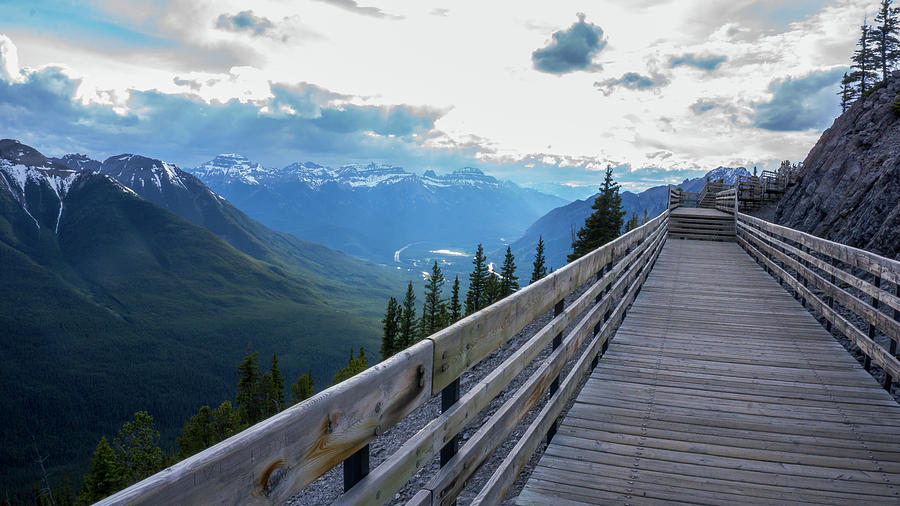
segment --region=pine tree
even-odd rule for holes
[[[454,323],[460,319],[462,315],[462,307],[460,303],[459,296],[460,289],[458,275],[455,278],[452,289],[449,307],[449,315],[450,323]]]
[[[854,100],[859,97],[852,78],[848,73],[844,73],[841,83],[841,88],[839,93],[838,93],[841,98],[842,113],[846,111]]]
[[[298,403],[314,395],[315,393],[315,389],[313,377],[312,377],[311,369],[306,373],[301,375],[291,387],[292,394],[291,397],[294,404]]]
[[[514,256],[511,251],[510,245],[508,246],[501,271],[500,290],[500,298],[507,297],[519,289],[518,277],[515,275],[516,268]]]
[[[585,221],[585,225],[577,232],[577,236],[572,245],[573,251],[566,259],[571,262],[583,256],[618,237],[623,226],[623,217],[625,213],[622,209],[621,198],[619,194],[619,185],[614,182],[612,176],[612,167],[608,166],[606,170],[605,179],[599,195],[595,200],[592,207],[594,211]]]
[[[489,271],[483,249],[482,244],[478,243],[477,250],[473,262],[474,267],[472,272],[469,276],[470,282],[465,302],[466,310],[466,315],[471,314],[487,306],[487,285],[492,275]]]
[[[422,317],[422,336],[428,336],[438,331],[443,327],[441,319],[441,313],[446,311],[446,305],[445,301],[442,297],[442,290],[445,280],[442,271],[435,260],[425,290],[425,298]]]
[[[115,453],[109,444],[105,436],[102,436],[95,451],[90,466],[90,471],[84,478],[82,490],[77,499],[77,504],[91,504],[110,495],[123,487],[122,474],[116,461]]]
[[[641,226],[649,222],[650,220],[647,209],[644,209],[643,216],[640,222]]]
[[[285,386],[283,377],[278,366],[277,354],[273,353],[272,362],[270,373],[272,377],[273,385],[273,389],[275,394],[273,399],[277,407],[276,413],[279,412],[285,408]]]
[[[59,495],[59,506],[73,506],[75,503],[75,497],[70,478],[67,472],[64,476],[64,482],[63,487]]]
[[[116,462],[121,474],[123,481],[126,486],[141,480],[157,472],[165,467],[165,455],[159,446],[160,434],[153,426],[153,418],[145,411],[140,411],[135,413],[133,421],[126,422],[119,431],[112,445],[116,455]]]
[[[870,25],[864,23],[861,27],[861,33],[860,38],[857,44],[858,47],[852,56],[853,68],[857,69],[849,75],[853,83],[859,83],[858,92],[860,96],[865,96],[874,81],[879,64],[877,55],[873,49],[872,30]]]
[[[337,371],[332,381],[332,386],[336,385],[367,369],[368,365],[364,350],[361,347],[358,358],[354,358],[353,351],[351,347],[350,356],[347,366]]]
[[[628,232],[637,228],[639,225],[638,217],[634,214],[632,214],[625,224],[625,232]]]
[[[238,414],[235,410],[231,402],[226,400],[222,402],[212,414],[213,432],[215,436],[216,442],[224,440],[230,437],[246,427],[241,422]]]
[[[900,41],[897,37],[900,27],[898,23],[898,15],[900,8],[892,7],[892,0],[881,0],[879,11],[875,18],[876,26],[872,29],[873,49],[881,68],[882,80],[886,81],[888,73],[895,65],[900,55]]]
[[[415,296],[412,283],[409,281],[401,312],[401,319],[399,345],[395,351],[396,352],[404,350],[415,343],[417,331],[416,322]]]
[[[498,276],[493,273],[489,273],[489,277],[485,284],[485,295],[484,300],[485,302],[484,307],[486,307],[501,299],[501,282]]]
[[[266,419],[278,412],[277,400],[276,397],[273,378],[270,372],[266,372],[261,378],[258,388],[260,403],[260,420]]]
[[[380,352],[382,361],[395,354],[398,350],[399,344],[399,335],[402,311],[398,302],[394,297],[390,297],[385,316],[382,320],[383,326],[383,333]]]
[[[184,425],[182,436],[177,438],[178,452],[179,459],[184,459],[201,451],[213,445],[219,441],[216,437],[213,420],[213,414],[209,406],[204,405],[200,409],[197,414],[191,417]]]
[[[531,277],[530,283],[533,283],[541,279],[547,275],[547,268],[545,264],[546,260],[544,254],[544,243],[541,236],[539,236],[539,240],[536,248],[535,259],[533,263],[533,271]]]
[[[241,422],[248,426],[253,425],[262,419],[262,410],[261,401],[259,393],[259,384],[261,379],[256,361],[259,352],[253,352],[245,357],[239,366],[237,370],[239,377],[235,399],[235,403]]]

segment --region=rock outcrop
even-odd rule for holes
[[[833,241],[868,250],[889,258],[900,259],[900,111],[895,112],[891,105],[900,99],[900,71],[896,71],[884,86],[864,98],[859,99],[827,129],[805,159],[796,185],[790,187],[777,206],[774,217],[776,223],[798,229]]]

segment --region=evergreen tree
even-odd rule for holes
[[[59,493],[59,497],[58,506],[73,506],[75,503],[75,499],[74,492],[69,475],[67,472],[64,476],[63,488]]]
[[[259,352],[253,352],[245,357],[239,366],[237,370],[239,377],[235,402],[241,423],[249,426],[253,425],[262,419],[262,409],[259,388],[259,384],[261,379],[256,361]]]
[[[102,436],[95,451],[90,466],[90,471],[84,478],[82,490],[77,499],[77,504],[84,505],[91,504],[108,496],[123,488],[122,474],[116,461],[116,457],[105,436]]]
[[[648,210],[646,209],[644,209],[643,216],[640,223],[641,226],[649,222],[650,220],[649,216],[648,215]]]
[[[492,275],[489,271],[483,249],[482,244],[478,243],[477,250],[473,262],[474,267],[472,272],[469,276],[470,282],[465,302],[466,310],[467,315],[474,313],[488,305],[487,298],[488,283]]]
[[[241,422],[238,413],[235,411],[231,402],[226,400],[222,402],[212,414],[213,432],[215,436],[216,442],[224,440],[230,437],[246,427]]]
[[[486,307],[501,299],[501,282],[499,278],[496,274],[490,273],[485,286],[485,303],[484,307]]]
[[[166,460],[163,452],[159,445],[160,434],[153,426],[153,418],[145,411],[140,411],[135,413],[133,421],[126,422],[119,431],[112,445],[116,455],[116,463],[124,483],[126,486],[141,480],[157,472],[165,467]]]
[[[852,57],[852,67],[856,70],[849,75],[853,83],[859,83],[858,92],[860,96],[864,96],[871,87],[875,79],[877,69],[879,64],[877,55],[873,49],[872,30],[870,26],[864,23],[861,27],[861,33],[860,38],[857,44],[858,48],[854,53]]]
[[[894,67],[900,55],[900,41],[897,37],[900,26],[898,26],[898,14],[900,8],[892,7],[892,0],[881,0],[879,11],[875,18],[876,26],[872,28],[873,49],[881,68],[882,80],[886,82],[888,71]]]
[[[501,271],[500,290],[500,298],[507,297],[519,289],[518,278],[515,273],[516,268],[514,256],[511,251],[510,245],[508,246]]]
[[[279,411],[275,392],[273,378],[270,372],[266,372],[261,378],[258,388],[260,403],[260,420],[263,420],[275,414]]]
[[[847,73],[844,73],[841,83],[841,86],[839,94],[841,98],[842,113],[846,111],[854,100],[858,97],[858,92],[855,87],[853,77]]]
[[[625,213],[622,209],[621,198],[619,194],[619,185],[614,182],[612,176],[612,166],[607,166],[604,183],[592,206],[594,212],[585,220],[585,224],[577,233],[577,237],[572,244],[573,251],[566,259],[571,262],[581,257],[618,237],[623,226],[623,217]]]
[[[277,355],[273,352],[272,363],[270,373],[272,377],[273,389],[275,394],[273,399],[277,407],[276,413],[279,412],[285,408],[285,390],[284,379],[279,369]]]
[[[306,373],[301,375],[291,387],[292,394],[291,398],[294,405],[314,395],[315,391],[314,381],[312,377],[311,369]]]
[[[530,283],[533,283],[541,279],[547,275],[547,268],[545,264],[546,260],[544,254],[544,243],[541,236],[539,236],[539,240],[536,248],[535,259],[533,263],[533,271],[531,277]]]
[[[422,336],[428,336],[438,331],[444,326],[441,317],[442,312],[446,312],[446,305],[445,301],[442,297],[442,290],[445,280],[442,271],[435,260],[432,270],[425,288],[425,298],[422,317]]]
[[[639,224],[638,217],[634,214],[632,214],[625,224],[625,232],[628,232],[637,228],[638,228]]]
[[[383,333],[380,352],[382,361],[395,354],[398,350],[399,344],[399,336],[402,314],[402,310],[398,302],[394,297],[390,297],[385,316],[382,320],[383,326]]]
[[[200,409],[197,414],[193,416],[185,423],[182,436],[177,438],[178,452],[179,459],[184,459],[201,451],[217,443],[213,421],[213,414],[209,406],[204,405]]]
[[[402,351],[415,343],[417,331],[416,321],[415,296],[412,283],[409,282],[403,304],[401,315],[400,336],[399,345],[395,352]]]
[[[462,307],[460,303],[459,294],[460,289],[458,275],[455,278],[452,289],[449,307],[449,323],[453,323],[459,320],[462,315]]]
[[[333,378],[332,382],[332,386],[336,385],[341,382],[367,369],[368,365],[363,348],[360,348],[359,357],[354,359],[352,347],[350,353],[350,357],[348,361],[348,365],[337,372]]]

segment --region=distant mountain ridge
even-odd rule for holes
[[[530,226],[521,238],[512,243],[511,248],[519,262],[519,276],[523,275],[533,259],[539,236],[543,238],[545,245],[545,254],[548,265],[558,268],[565,265],[567,255],[571,252],[572,234],[583,226],[586,218],[593,212],[592,205],[599,193],[586,199],[575,201],[569,204],[553,209]],[[654,217],[666,209],[668,194],[668,185],[661,185],[636,193],[625,191],[620,193],[626,220],[633,215],[642,217],[646,210],[648,217]],[[732,184],[739,175],[752,175],[746,168],[717,167],[701,177],[685,179],[682,183],[676,186],[687,192],[700,192],[708,179],[713,180],[723,179],[725,183]]]
[[[519,235],[536,219],[565,200],[488,176],[476,168],[468,167],[440,175],[431,170],[419,175],[390,164],[349,164],[335,169],[311,162],[294,163],[280,169],[267,168],[240,155],[231,154],[218,156],[190,172],[249,215],[270,227],[356,255],[389,264],[395,251],[410,243],[432,242],[438,247],[471,247],[480,242],[492,249]]]
[[[0,490],[36,481],[30,433],[36,434],[42,452],[53,448],[52,473],[80,476],[101,433],[108,435],[137,410],[147,410],[155,417],[167,448],[185,420],[203,404],[218,403],[234,394],[234,368],[249,347],[266,357],[277,351],[283,372],[289,381],[311,368],[319,387],[345,362],[350,346],[377,353],[384,300],[401,290],[406,280],[389,269],[262,227],[175,165],[136,155],[118,155],[98,165],[79,154],[51,160],[30,147],[9,139],[0,142],[0,386],[4,393],[4,428],[0,435]]]
[[[897,148],[900,143],[900,114],[896,111],[900,82],[900,71],[895,71],[883,86],[853,103],[822,135],[803,162],[797,184],[789,188],[777,205],[774,216],[776,223],[801,230],[840,243],[868,250],[886,257],[900,260],[900,153]]]

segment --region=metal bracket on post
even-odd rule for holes
[[[369,474],[369,444],[365,446],[343,461],[344,488],[344,492],[348,491],[357,483],[362,480],[365,476]]]

